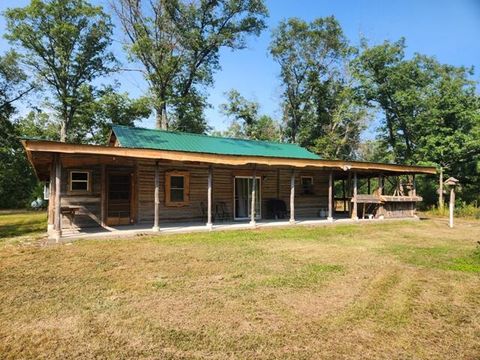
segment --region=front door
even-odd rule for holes
[[[132,182],[133,172],[112,172],[108,174],[107,225],[123,225],[130,224],[134,222],[132,207],[133,201],[133,180]]]
[[[251,218],[251,194],[253,182],[253,177],[234,177],[234,217],[236,220],[247,219]],[[256,185],[255,208],[256,208],[255,215],[257,219],[261,219],[261,182],[259,176],[254,180],[256,180]]]

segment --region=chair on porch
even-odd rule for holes
[[[227,204],[224,202],[218,202],[215,207],[215,219],[217,219],[221,221],[228,221],[232,219],[231,213],[228,210]]]

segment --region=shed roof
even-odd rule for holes
[[[212,136],[188,133],[168,131],[155,129],[150,129],[113,125],[112,128],[113,133],[121,147],[187,152],[217,154],[222,155],[251,156],[256,156],[280,158],[305,159],[320,159],[319,156],[295,144],[282,143]]]

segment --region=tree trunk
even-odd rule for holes
[[[60,141],[62,142],[66,142],[67,134],[67,124],[65,120],[64,119],[61,123],[60,134]]]
[[[168,128],[168,124],[166,110],[166,106],[167,105],[163,104],[155,107],[156,115],[156,128],[158,129],[167,130]]]

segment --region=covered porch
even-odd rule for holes
[[[110,235],[204,231],[295,225],[311,225],[364,220],[379,220],[387,218],[415,218],[415,203],[422,200],[416,193],[415,174],[432,174],[436,169],[423,167],[324,160],[288,159],[264,157],[226,156],[195,154],[101,146],[78,145],[41,141],[23,141],[27,153],[40,179],[46,181],[49,189],[48,232],[51,239],[57,241],[63,238]]]

